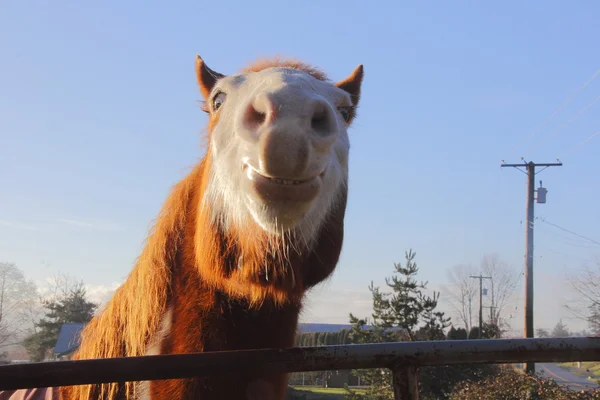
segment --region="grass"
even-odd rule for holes
[[[294,386],[293,388],[297,391],[306,392],[307,396],[307,400],[344,400],[344,394],[346,393],[344,388],[325,388],[317,386]],[[364,389],[353,389],[358,392],[364,391]]]
[[[326,394],[344,394],[345,392],[344,388],[326,388],[315,386],[296,386],[295,388],[296,390],[300,390],[309,391],[313,393]]]
[[[568,370],[572,374],[594,381],[600,379],[600,362],[581,362],[581,368],[577,368],[577,362],[566,362],[558,364],[561,368]]]

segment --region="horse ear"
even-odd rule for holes
[[[196,74],[199,87],[202,96],[206,99],[211,92],[214,86],[218,80],[224,78],[225,75],[216,72],[209,68],[201,57],[197,54],[196,61]]]
[[[335,86],[347,92],[351,95],[352,102],[354,107],[358,105],[360,97],[362,80],[363,78],[363,66],[362,64],[357,67],[352,72],[348,77],[343,80],[336,83]]]

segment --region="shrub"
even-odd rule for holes
[[[537,376],[527,375],[517,371],[510,367],[504,366],[501,373],[487,378],[478,382],[466,381],[459,383],[451,395],[449,400],[527,400],[531,399],[574,400],[600,399],[600,389],[574,391],[562,386],[558,385],[555,381]]]

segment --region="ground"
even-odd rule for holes
[[[600,380],[600,362],[582,362],[579,368],[577,362],[566,362],[558,364],[560,367],[566,370],[575,375],[584,377],[590,380],[595,381]]]
[[[294,386],[294,396],[289,399],[299,399],[303,398],[305,400],[343,400],[344,398],[345,390],[342,388],[326,388],[314,386]],[[360,391],[362,389],[356,389],[356,391]]]
[[[560,364],[550,363],[536,363],[536,372],[540,373],[544,376],[551,378],[561,385],[566,386],[574,390],[579,390],[589,388],[598,388],[599,386],[595,380],[600,379],[600,363],[582,363],[582,369],[577,368],[576,363],[564,363]],[[586,372],[586,368],[589,368],[591,372],[594,366],[595,375],[595,378],[589,379],[587,378],[594,375],[594,373]]]

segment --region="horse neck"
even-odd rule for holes
[[[162,328],[157,339],[156,353],[173,354],[268,348],[287,348],[293,346],[300,307],[300,302],[290,302],[279,304],[267,298],[260,306],[254,305],[248,299],[227,293],[211,284],[204,281],[198,269],[202,267],[190,261],[196,258],[187,254],[193,246],[190,242],[182,248],[171,282],[171,293],[163,320]],[[143,391],[148,391],[151,399],[168,398],[200,398],[208,400],[218,399],[229,400],[244,398],[253,399],[278,400],[283,398],[286,386],[286,374],[276,374],[263,379],[248,377],[227,375],[186,380],[154,381],[144,387]],[[251,396],[251,392],[259,393]]]
[[[199,274],[187,273],[176,274],[173,280],[172,295],[167,307],[166,317],[171,320],[162,326],[170,326],[168,335],[165,335],[161,348],[161,353],[185,353],[194,352],[289,347],[293,345],[300,307],[300,303],[292,302],[281,305],[267,299],[260,307],[253,306],[247,299],[234,297],[202,282]]]

